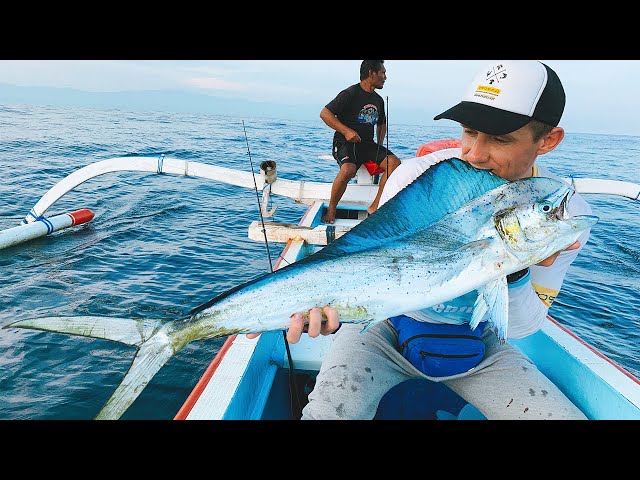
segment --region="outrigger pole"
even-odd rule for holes
[[[55,231],[88,222],[95,216],[90,210],[85,209],[49,218],[44,217],[44,213],[59,199],[77,186],[94,177],[112,172],[131,171],[199,177],[246,188],[263,190],[263,207],[266,200],[264,193],[292,198],[299,203],[310,204],[319,200],[329,201],[331,190],[331,183],[323,182],[313,182],[266,178],[266,171],[261,171],[262,175],[254,179],[253,173],[186,160],[171,158],[161,155],[154,157],[118,157],[93,163],[79,169],[60,181],[44,194],[24,218],[20,226],[0,231],[0,249],[15,245],[32,239],[50,234]],[[640,197],[640,185],[630,182],[599,179],[570,177],[563,179],[572,185],[577,192],[589,194],[605,194],[621,196],[638,201]],[[365,169],[359,169],[356,183],[349,184],[341,200],[341,204],[361,207],[366,210],[375,197],[378,185],[373,184]],[[270,188],[263,189],[268,183]]]
[[[65,214],[59,218],[53,217],[47,218],[43,215],[54,203],[74,188],[90,179],[104,174],[123,171],[133,171],[162,174],[169,174],[204,178],[228,184],[252,189],[257,188],[263,191],[263,204],[267,203],[269,194],[288,197],[300,203],[311,204],[318,199],[329,198],[331,184],[317,182],[293,181],[282,179],[276,181],[272,178],[266,178],[269,172],[261,171],[262,175],[254,179],[253,173],[181,159],[171,158],[162,155],[153,157],[117,157],[92,163],[75,171],[60,181],[44,194],[23,219],[20,226],[0,231],[0,250],[35,238],[48,235],[58,230],[90,221],[93,217],[87,219],[86,214],[80,222],[76,214],[69,225],[66,217],[72,214]],[[352,184],[348,187],[343,198],[344,202],[354,205],[368,205],[376,194],[365,185]],[[268,183],[269,189],[263,189]],[[274,168],[275,162],[271,161]]]

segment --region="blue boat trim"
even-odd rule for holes
[[[44,217],[40,217],[38,220],[45,224],[47,228],[47,235],[48,235],[53,232],[54,228],[52,224],[48,219]]]

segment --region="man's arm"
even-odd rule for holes
[[[385,123],[383,124],[378,124],[376,128],[376,132],[377,136],[376,136],[378,145],[383,144],[386,134],[387,128],[387,124]]]
[[[320,113],[320,118],[331,128],[337,131],[343,135],[348,142],[356,143],[361,141],[361,139],[357,132],[348,127],[338,120],[334,113],[330,111],[327,107],[323,107]]]
[[[587,232],[576,242],[565,250],[558,252],[547,259],[529,268],[529,273],[509,286],[509,313],[508,338],[521,338],[534,333],[541,328],[547,316],[549,308],[557,296],[560,290],[569,267],[575,259],[588,239],[589,233]]]

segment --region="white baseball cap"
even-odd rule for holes
[[[559,124],[565,105],[565,93],[560,79],[551,68],[539,61],[527,60],[505,60],[491,63],[477,73],[460,103],[436,116],[434,120],[445,118],[456,121],[475,130],[492,135],[500,135],[510,133],[521,128],[534,119],[554,127]]]

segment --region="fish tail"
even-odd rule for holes
[[[162,321],[158,320],[138,319],[93,316],[50,316],[29,319],[11,323],[3,328],[13,327],[38,330],[111,340],[133,346],[139,347],[162,327]]]
[[[129,369],[120,384],[98,414],[95,419],[118,419],[135,400],[160,368],[180,349],[166,332],[166,322],[157,320],[86,316],[60,317],[44,317],[18,321],[4,327],[15,327],[69,334],[115,341],[139,348]]]
[[[95,418],[97,420],[114,420],[120,418],[123,413],[127,410],[154,376],[162,367],[175,353],[172,346],[168,341],[160,342],[157,341],[144,343],[135,356],[133,362],[124,378]]]

